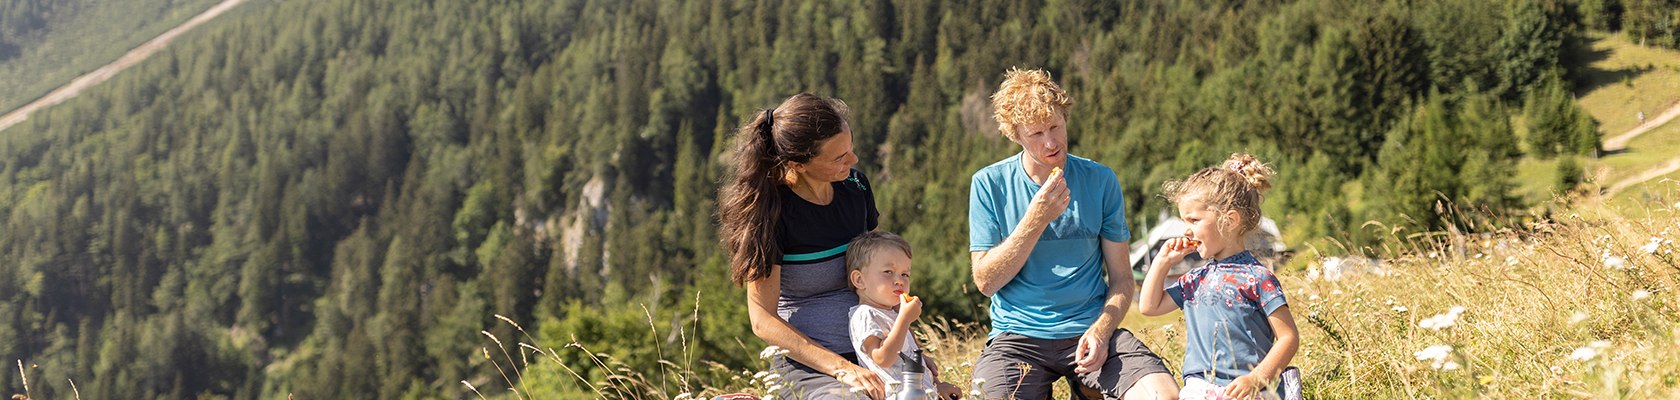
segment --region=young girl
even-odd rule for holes
[[[1263,190],[1268,188],[1272,170],[1249,154],[1235,154],[1220,166],[1205,168],[1183,181],[1164,184],[1163,196],[1177,205],[1182,219],[1189,224],[1183,238],[1171,239],[1153,264],[1143,284],[1139,307],[1143,315],[1158,316],[1183,307],[1187,329],[1187,343],[1183,366],[1184,385],[1179,396],[1183,399],[1278,399],[1280,394],[1272,388],[1300,345],[1296,328],[1277,277],[1243,247],[1244,238],[1259,223]],[[1210,262],[1189,272],[1170,285],[1163,287],[1169,269],[1193,251]]]

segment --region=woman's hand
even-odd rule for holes
[[[941,399],[961,399],[963,394],[961,389],[954,385],[941,381],[936,383],[936,387],[937,397]]]
[[[885,385],[878,376],[868,369],[855,364],[848,363],[834,372],[833,376],[842,383],[852,388],[862,388],[862,392],[872,399],[879,400],[885,399]]]

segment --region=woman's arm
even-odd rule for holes
[[[775,312],[780,292],[780,265],[773,265],[770,274],[764,278],[744,283],[748,293],[748,312],[754,334],[769,344],[786,349],[789,357],[822,373],[830,375],[848,386],[864,388],[871,398],[879,399],[885,396],[885,385],[874,373],[849,361],[816,343],[807,336],[795,329]]]
[[[1138,305],[1140,313],[1147,316],[1157,316],[1166,314],[1179,308],[1177,304],[1169,299],[1165,290],[1166,276],[1173,266],[1180,262],[1187,255],[1195,250],[1195,246],[1189,246],[1189,239],[1175,238],[1167,241],[1153,262],[1143,282]]]
[[[1298,332],[1291,313],[1286,304],[1275,309],[1268,317],[1268,322],[1276,336],[1271,348],[1259,364],[1248,374],[1237,378],[1227,388],[1227,395],[1240,398],[1246,398],[1267,386],[1277,379],[1279,375],[1292,359],[1299,346]]]

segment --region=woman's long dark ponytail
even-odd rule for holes
[[[839,134],[845,127],[847,109],[844,102],[807,93],[800,93],[789,98],[774,109],[760,111],[737,131],[733,153],[734,175],[720,190],[718,202],[722,242],[730,257],[732,281],[738,285],[770,276],[772,265],[779,263],[782,253],[775,231],[780,219],[782,205],[777,186],[782,185],[787,161],[808,162],[814,157],[825,140]]]

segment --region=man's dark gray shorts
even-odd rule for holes
[[[1001,333],[989,340],[973,370],[973,377],[985,380],[980,386],[986,398],[1046,399],[1050,397],[1052,384],[1057,380],[1065,377],[1086,387],[1099,389],[1106,399],[1120,399],[1124,393],[1145,376],[1155,373],[1169,373],[1160,357],[1151,351],[1128,330],[1120,329],[1109,340],[1110,353],[1100,370],[1082,374],[1074,373],[1078,337],[1063,339],[1037,339],[1007,332]]]

